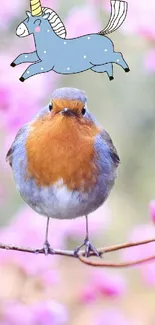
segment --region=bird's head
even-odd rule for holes
[[[38,139],[47,135],[45,143],[50,143],[49,139],[54,139],[58,140],[71,142],[76,140],[74,139],[82,138],[82,136],[93,137],[99,133],[99,125],[93,117],[88,111],[87,104],[87,97],[84,91],[74,88],[59,88],[54,91],[51,98],[49,105],[40,111],[34,118],[31,122],[30,125],[33,134],[37,132]]]
[[[80,90],[73,88],[60,88],[56,90],[55,90],[52,96],[49,106],[49,111],[51,112],[51,116],[56,116],[56,118],[61,119],[76,119],[81,120],[87,117],[87,98],[85,93],[81,90]]]

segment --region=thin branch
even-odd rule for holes
[[[92,261],[85,257],[81,254],[80,256],[79,254],[79,260],[85,264],[96,267],[104,267],[119,268],[135,266],[137,266],[141,264],[143,264],[147,262],[151,262],[151,261],[155,260],[155,255],[142,259],[137,260],[130,262],[123,262],[125,263],[120,262],[116,263],[112,262],[108,262],[104,261],[105,262],[100,262]]]
[[[105,267],[118,268],[135,266],[141,264],[155,260],[155,255],[151,256],[141,259],[129,262],[118,262],[118,263],[100,260],[98,261],[94,261],[84,256],[86,252],[82,251],[76,256],[75,257],[74,251],[69,250],[65,250],[55,249],[54,252],[49,252],[49,255],[56,255],[69,257],[78,258],[82,263],[96,267]],[[107,247],[103,248],[98,248],[98,253],[99,251],[101,258],[103,254],[128,248],[138,246],[155,242],[155,238],[154,238],[146,240],[137,242],[130,242]],[[0,249],[2,249],[16,251],[35,254],[44,254],[44,250],[42,249],[36,249],[25,247],[20,247],[12,245],[0,244]],[[94,254],[94,252],[90,253],[91,258]]]

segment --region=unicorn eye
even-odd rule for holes
[[[32,23],[36,25],[34,26],[40,26],[41,24],[41,19],[37,19]]]
[[[49,111],[51,111],[53,107],[53,105],[51,104],[49,104]]]
[[[86,111],[85,107],[83,107],[81,112],[83,116],[85,115]]]

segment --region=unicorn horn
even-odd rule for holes
[[[41,3],[40,0],[30,0],[30,4],[32,16],[41,16],[43,12],[42,11]]]

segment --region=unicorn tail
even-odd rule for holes
[[[97,34],[104,35],[105,35],[113,32],[119,28],[123,23],[127,15],[128,7],[128,3],[124,1],[115,0],[111,0],[111,15],[108,23],[106,27],[101,31]]]

